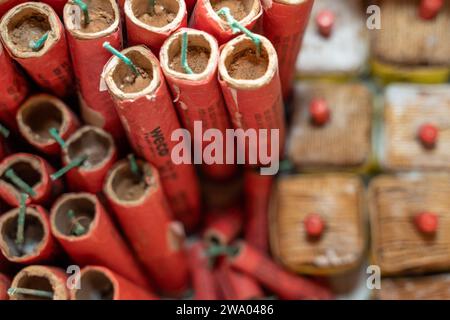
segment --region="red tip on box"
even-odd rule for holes
[[[419,13],[420,17],[423,19],[427,20],[434,19],[442,8],[444,4],[444,0],[422,0],[420,4]]]
[[[317,14],[316,19],[316,24],[319,32],[322,36],[327,38],[331,35],[335,21],[335,15],[332,11],[328,10],[322,10]]]
[[[329,121],[330,115],[330,110],[327,103],[324,99],[313,99],[310,104],[309,111],[311,118],[312,122],[316,125],[321,126],[325,124]]]
[[[435,125],[431,124],[424,124],[419,128],[418,137],[423,146],[427,148],[433,148],[436,144],[438,139],[438,135],[439,135],[438,129]]]
[[[414,221],[416,226],[420,232],[427,234],[432,234],[436,233],[439,224],[438,217],[435,213],[429,212],[422,212],[418,214],[417,214]]]
[[[309,237],[313,237],[316,238],[321,236],[322,235],[325,228],[325,223],[321,216],[319,214],[313,213],[312,213],[305,218],[304,222],[304,226],[306,230],[306,232]]]

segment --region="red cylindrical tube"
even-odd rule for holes
[[[188,230],[192,230],[198,223],[200,216],[199,186],[192,164],[187,163],[175,164],[171,154],[175,147],[186,146],[181,142],[176,142],[171,139],[172,135],[181,128],[157,59],[145,46],[135,46],[121,52],[131,59],[144,73],[144,79],[141,74],[137,79],[128,66],[115,57],[106,65],[105,80],[110,93],[113,97],[119,114],[122,120],[130,142],[137,153],[155,166],[160,174],[162,184],[170,205],[176,218],[182,222]]]
[[[0,83],[2,84],[0,87],[0,121],[11,129],[16,128],[16,114],[21,104],[26,98],[29,92],[29,87],[27,82],[23,75],[16,67],[6,51],[5,51],[0,42]]]
[[[260,299],[264,297],[264,293],[256,280],[247,275],[232,269],[226,261],[222,261],[219,265],[215,272],[216,277],[221,290],[223,295],[226,300],[243,300]]]
[[[53,96],[46,94],[39,94],[31,97],[24,102],[17,113],[17,121],[20,133],[28,142],[40,151],[46,154],[55,155],[61,153],[61,148],[57,141],[52,136],[48,131],[53,128],[56,129],[61,138],[65,141],[79,126],[79,121],[77,117],[63,101]]]
[[[15,6],[22,3],[26,2],[28,0],[0,0],[0,18],[8,11]]]
[[[17,238],[17,234],[19,213],[19,208],[12,209],[0,217],[0,248],[3,254],[10,262],[24,264],[33,264],[51,261],[59,253],[58,246],[50,231],[50,224],[47,211],[44,208],[34,205],[26,207],[23,237],[24,241],[20,244],[16,242]]]
[[[105,181],[104,193],[122,228],[140,260],[160,290],[165,294],[176,296],[180,296],[188,289],[189,275],[187,262],[183,246],[184,232],[176,225],[161,186],[158,172],[149,164],[142,161],[137,161],[139,173],[133,173],[127,161],[120,161],[112,168]]]
[[[53,205],[50,216],[51,231],[54,236],[59,242],[72,260],[81,265],[96,264],[108,267],[137,284],[146,288],[148,282],[130,250],[103,207],[96,196],[88,193],[72,193],[62,195]]]
[[[209,176],[220,179],[224,179],[234,175],[237,166],[231,165],[226,165],[223,157],[216,163],[212,150],[207,154],[205,149],[211,142],[203,141],[203,131],[210,129],[219,130],[223,138],[227,128],[231,128],[231,123],[229,119],[217,77],[217,68],[219,53],[217,42],[213,37],[205,32],[187,28],[183,28],[168,38],[161,49],[160,54],[161,67],[171,90],[177,110],[182,122],[183,126],[189,130],[195,146],[200,146],[198,151],[202,156],[203,169]],[[188,40],[187,53],[187,60],[191,65],[193,74],[187,74],[182,67],[181,58],[181,45],[183,33],[187,33]],[[222,143],[219,147],[225,156],[226,150],[226,144]]]
[[[102,47],[104,42],[108,42],[115,48],[122,49],[122,31],[119,10],[115,0],[92,0],[89,5],[92,18],[90,24],[86,25],[80,21],[80,10],[78,6],[73,3],[67,3],[64,10],[64,19],[68,42],[74,67],[74,72],[78,83],[81,112],[83,120],[88,124],[100,127],[110,133],[111,133],[119,147],[123,138],[124,132],[121,123],[109,94],[105,89],[101,87],[101,75],[105,64],[110,57],[110,53]],[[110,22],[106,22],[105,16],[109,18]]]
[[[245,149],[251,165],[252,155],[257,163],[263,165],[268,164],[261,154],[261,148],[265,147],[267,155],[274,157],[273,153],[282,154],[285,131],[283,104],[278,69],[277,55],[273,46],[265,37],[257,36],[261,42],[261,52],[259,58],[254,44],[246,35],[241,35],[223,46],[219,60],[219,79],[229,113],[236,128],[241,128],[245,130],[252,129],[258,130],[255,137],[260,155],[255,156],[256,150],[255,146],[247,145]],[[268,130],[265,142],[261,139],[261,129]],[[278,130],[278,141],[274,134],[273,129]],[[243,144],[236,147],[243,148]]]
[[[191,276],[193,291],[194,289],[194,296],[196,300],[217,300],[219,297],[217,284],[213,273],[212,266],[209,259],[206,255],[205,246],[202,242],[196,241],[189,249],[188,254],[189,264]]]
[[[228,5],[219,1],[213,5],[210,0],[198,0],[192,14],[189,26],[192,28],[204,31],[215,37],[220,45],[224,44],[236,36],[232,31],[224,17],[221,17],[215,12]],[[253,30],[258,20],[262,16],[262,11],[260,1],[256,0],[244,0],[238,2],[239,6],[229,8],[234,18],[242,25],[249,30]]]
[[[193,11],[196,4],[197,0],[185,0],[187,12],[188,13],[188,17],[190,17]]]
[[[252,277],[277,295],[282,299],[290,300],[309,299],[328,299],[332,298],[331,292],[326,288],[308,279],[297,276],[286,271],[279,266],[267,256],[243,242],[238,244],[238,253],[227,260],[233,268]]]
[[[0,301],[5,300],[9,300],[9,295],[7,294],[7,290],[10,288],[11,282],[9,278],[5,275],[0,273]]]
[[[11,300],[70,300],[70,293],[67,287],[67,274],[60,268],[36,265],[29,266],[21,270],[14,278],[11,284],[13,290],[17,287],[17,291],[10,296]],[[43,291],[52,294],[52,298],[48,297],[46,298],[35,295],[21,293],[19,289],[27,289]]]
[[[276,49],[278,55],[279,71],[283,97],[287,98],[291,92],[295,74],[295,66],[298,54],[299,54],[305,30],[307,26],[314,0],[266,0],[261,2],[264,10],[263,17],[263,28],[264,36],[268,38]]]
[[[87,266],[81,270],[80,281],[80,289],[71,289],[71,296],[72,300],[155,300],[159,298],[149,291],[143,288],[138,286],[109,269],[101,266]]]
[[[183,0],[173,0],[155,1],[154,14],[151,13],[148,0],[126,0],[124,6],[128,40],[129,45],[138,45],[143,44],[147,46],[157,55],[165,40],[174,32],[180,28],[187,26],[187,16],[186,5]]]
[[[244,238],[248,244],[264,253],[269,252],[269,245],[268,210],[273,180],[273,176],[267,175],[265,176],[260,174],[259,171],[249,169],[244,172],[245,215]]]
[[[232,208],[224,210],[217,210],[209,213],[206,217],[204,233],[204,238],[206,242],[225,245],[229,243],[235,239],[239,234],[242,229],[243,221],[243,216],[241,210],[238,208]]]
[[[63,10],[68,0],[41,0],[41,2],[45,3],[52,7],[58,15],[60,17],[64,16],[63,15]]]
[[[64,166],[78,158],[84,156],[88,156],[81,166],[71,169],[66,175],[66,179],[68,186],[71,191],[83,191],[93,193],[97,193],[102,190],[106,175],[117,159],[117,150],[112,136],[102,129],[92,126],[83,126],[73,134],[68,139],[62,153],[62,161]]]
[[[0,34],[4,45],[11,57],[20,64],[40,87],[51,92],[59,97],[63,97],[72,93],[74,84],[71,63],[63,26],[60,20],[53,9],[46,4],[34,2],[28,2],[19,5],[7,12],[0,23]],[[36,41],[47,33],[48,37],[40,49],[34,50],[30,47],[30,41]]]
[[[20,202],[20,194],[23,190],[13,184],[6,172],[12,168],[13,172],[33,189],[34,194],[30,194],[27,200],[27,204],[31,203],[47,205],[62,191],[63,186],[61,181],[52,181],[50,177],[54,170],[47,161],[40,157],[35,155],[24,153],[15,153],[5,158],[0,164],[0,197],[11,206],[19,206]]]

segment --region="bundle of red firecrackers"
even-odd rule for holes
[[[273,177],[261,175],[258,166],[226,164],[206,163],[199,166],[175,163],[170,156],[178,144],[170,138],[174,131],[185,127],[203,151],[209,144],[194,138],[195,122],[200,120],[204,130],[212,128],[224,134],[227,129],[279,129],[281,153],[285,132],[283,102],[290,94],[294,73],[294,67],[313,1],[127,0],[49,0],[38,2],[7,0],[0,3],[0,79],[0,117],[2,133],[0,155],[0,299],[157,299],[162,297],[206,299],[262,299],[272,295],[282,299],[330,299],[332,294],[322,283],[290,272],[271,259],[268,246],[268,205]]]

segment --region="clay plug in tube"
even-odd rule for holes
[[[198,0],[193,12],[192,15],[189,26],[194,29],[205,31],[215,37],[220,45],[224,44],[230,40],[237,36],[237,35],[229,25],[226,18],[223,16],[216,13],[223,8],[229,8],[232,16],[243,26],[249,30],[254,30],[262,13],[260,1],[256,0]]]
[[[40,87],[51,92],[60,97],[64,97],[72,93],[74,84],[71,63],[63,26],[60,20],[53,9],[46,4],[34,2],[28,2],[17,6],[7,12],[0,22],[0,33],[4,46],[7,50],[12,58],[20,64]]]
[[[11,281],[6,275],[0,273],[0,301],[9,300],[9,296],[7,292],[7,291],[10,287]]]
[[[78,166],[67,172],[66,179],[70,190],[75,191],[86,191],[92,193],[96,193],[101,191],[103,186],[104,180],[109,170],[117,160],[117,150],[112,136],[105,131],[99,128],[91,126],[83,126],[72,135],[65,143],[62,154],[62,161],[65,166],[79,159],[85,159],[80,166]]]
[[[111,56],[102,46],[103,42],[107,41],[117,48],[122,48],[122,31],[118,6],[115,0],[91,0],[85,2],[86,6],[82,8],[74,2],[68,1],[64,9],[64,21],[76,79],[77,79],[82,117],[85,123],[102,128],[113,136],[119,146],[124,134],[122,126],[110,96],[107,91],[100,88],[101,74],[104,66]]]
[[[264,11],[263,16],[263,24],[264,36],[269,39],[277,51],[281,85],[284,99],[288,98],[291,92],[296,70],[295,66],[297,58],[299,54],[304,35],[310,16],[314,0],[274,0],[272,1],[262,1]]]
[[[46,94],[39,94],[31,97],[24,102],[17,113],[17,121],[20,132],[25,139],[38,150],[49,155],[55,155],[61,153],[61,144],[64,145],[63,141],[59,140],[60,138],[64,140],[68,138],[79,126],[79,121],[77,117],[63,101],[53,96]]]
[[[29,195],[27,200],[27,204],[32,203],[45,205],[51,202],[57,195],[61,193],[63,187],[61,181],[52,181],[50,177],[54,170],[47,161],[40,157],[31,154],[23,153],[16,153],[5,158],[0,164],[0,197],[7,203],[12,206],[19,206],[20,202],[20,194],[24,192]]]
[[[29,85],[23,74],[18,69],[15,64],[4,49],[0,42],[0,71],[0,83],[2,84],[0,87],[0,121],[11,129],[16,129],[16,114],[21,104],[26,98],[29,92]]]
[[[71,290],[71,300],[156,300],[158,297],[133,283],[107,268],[99,266],[87,266],[81,270],[80,281],[80,289],[75,288]]]
[[[54,267],[36,265],[23,268],[14,278],[8,291],[9,296],[11,300],[70,300],[70,293],[67,287],[67,275],[64,270]]]
[[[172,33],[181,28],[187,26],[187,14],[185,1],[181,0],[126,0],[124,6],[127,31],[129,45],[137,45],[142,44],[148,47],[157,55],[164,42]]]
[[[272,147],[281,157],[285,133],[284,112],[278,69],[278,61],[276,52],[269,40],[264,37],[252,33],[252,38],[242,35],[230,41],[222,48],[219,60],[219,79],[228,110],[235,128],[250,129],[258,130],[258,147],[265,146],[267,154],[273,157]],[[258,164],[267,165],[267,163],[262,163],[262,157],[255,155],[256,150],[246,145],[237,145],[237,148],[245,148],[247,157],[253,155],[257,160]],[[260,129],[267,129],[267,140],[259,141],[261,134]],[[272,129],[278,129],[278,140],[273,134]]]
[[[211,143],[199,141],[194,133],[194,126],[200,127],[203,133],[209,129],[219,130],[225,138],[225,130],[232,127],[222,95],[217,76],[217,68],[219,53],[217,41],[210,35],[205,32],[187,28],[183,28],[172,35],[167,39],[160,51],[160,58],[161,68],[164,74],[175,101],[175,105],[184,127],[188,129],[193,139],[193,143],[201,146],[204,157],[202,169],[210,177],[222,180],[229,178],[236,172],[236,166],[232,164],[214,164],[213,154],[204,152],[206,147]],[[227,154],[227,147],[224,143],[222,154]]]
[[[121,227],[132,246],[136,254],[157,286],[164,295],[179,297],[185,293],[189,284],[189,274],[187,261],[184,250],[184,234],[182,226],[174,220],[170,208],[162,189],[158,172],[154,167],[147,163],[139,160],[135,160],[133,155],[130,155],[129,160],[119,161],[111,170],[105,182],[104,193],[119,222]]]
[[[173,149],[184,143],[178,140],[172,141],[171,136],[181,127],[157,59],[145,46],[135,46],[118,53],[106,44],[104,45],[116,55],[105,67],[104,79],[128,134],[128,138],[136,153],[155,166],[159,173],[164,190],[176,219],[182,221],[187,230],[193,230],[200,220],[200,207],[199,188],[193,165],[189,163],[175,164],[172,154]]]
[[[51,261],[59,252],[57,244],[50,231],[50,225],[47,211],[39,206],[33,205],[26,207],[22,204],[20,208],[13,209],[4,214],[0,218],[0,248],[4,256],[10,261],[14,263],[27,264],[33,264]]]
[[[65,251],[73,261],[80,265],[96,264],[108,267],[137,284],[143,287],[147,287],[147,280],[140,268],[133,255],[125,242],[96,196],[88,193],[69,193],[63,195],[54,203],[50,214],[51,232],[62,246]]]

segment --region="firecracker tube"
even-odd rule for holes
[[[164,42],[172,33],[181,28],[187,26],[187,16],[186,5],[183,0],[155,0],[151,5],[152,1],[146,0],[126,0],[124,6],[126,24],[128,40],[129,45],[137,45],[142,44],[148,47],[157,55]]]
[[[61,181],[52,181],[50,177],[54,170],[47,161],[40,157],[35,155],[24,153],[15,153],[5,158],[0,164],[0,197],[7,203],[12,206],[19,206],[20,202],[20,195],[23,191],[28,194],[27,204],[32,203],[45,205],[50,203],[62,190],[63,186]]]
[[[5,300],[9,300],[9,294],[8,296],[7,291],[10,287],[11,281],[6,275],[0,273],[0,301]]]
[[[223,295],[226,300],[243,300],[260,299],[264,297],[264,293],[256,280],[247,275],[232,269],[229,265],[225,259],[219,265],[215,271],[215,275],[221,291]]]
[[[17,114],[17,123],[20,132],[26,141],[42,152],[49,155],[55,155],[61,153],[61,146],[53,134],[56,133],[64,140],[68,138],[79,126],[79,121],[77,117],[63,101],[53,96],[46,94],[38,94],[27,99],[21,106]]]
[[[221,210],[216,210],[208,213],[206,217],[204,232],[204,240],[208,243],[218,244],[225,245],[229,243],[234,240],[239,234],[242,229],[243,223],[243,214],[239,208],[234,207],[229,209]]]
[[[253,34],[260,44],[259,50],[253,41],[244,34],[232,40],[223,46],[219,60],[219,79],[226,104],[234,126],[246,130],[251,128],[256,130],[267,129],[267,141],[259,141],[260,134],[258,130],[257,143],[259,150],[263,145],[271,156],[272,142],[272,129],[278,129],[279,139],[273,147],[282,156],[285,129],[283,105],[278,69],[277,55],[273,46],[265,37]],[[245,144],[246,156],[254,155],[258,164],[268,164],[262,162],[262,158],[255,155],[256,150]],[[254,62],[248,64],[247,59]],[[236,148],[244,148],[242,144]]]
[[[230,122],[217,77],[217,68],[219,53],[217,42],[213,37],[205,32],[187,28],[183,28],[168,38],[160,50],[160,59],[161,67],[173,96],[175,105],[180,116],[183,126],[189,130],[194,145],[200,145],[203,156],[203,169],[208,176],[219,179],[227,179],[236,172],[236,165],[218,164],[210,164],[213,160],[210,153],[206,158],[204,153],[205,149],[210,143],[199,141],[195,138],[203,139],[202,135],[198,137],[194,134],[194,122],[198,121],[202,132],[211,129],[219,130],[224,138],[226,129],[232,127]],[[225,143],[222,152],[225,155],[227,151]]]
[[[187,257],[188,255],[192,286],[194,293],[194,298],[197,300],[216,300],[219,298],[218,291],[218,287],[214,275],[212,261],[207,257],[205,244],[200,241],[196,241],[189,247]]]
[[[0,0],[0,18],[8,11],[15,6],[22,3],[26,2],[28,0]]]
[[[0,71],[0,83],[2,84],[0,87],[0,121],[11,129],[15,129],[17,125],[16,122],[16,114],[21,104],[26,98],[29,92],[29,86],[26,80],[22,74],[14,64],[8,54],[4,49],[0,42]]]
[[[184,240],[184,234],[182,225],[174,221],[169,205],[163,192],[157,170],[148,163],[132,158],[131,159],[118,162],[111,170],[105,181],[104,193],[121,227],[139,259],[157,286],[163,294],[173,296],[182,296],[188,288],[189,282],[189,272],[183,244]]]
[[[10,262],[22,264],[32,264],[52,261],[56,257],[59,252],[57,243],[52,235],[50,231],[50,223],[48,217],[48,212],[42,207],[35,205],[26,206],[22,205],[21,207],[13,209],[4,214],[0,218],[0,248],[3,254]]]
[[[295,74],[295,66],[298,55],[300,51],[303,38],[311,12],[314,0],[263,0],[262,3],[264,12],[263,15],[263,33],[271,42],[275,48],[278,54],[279,70],[281,85],[284,98],[287,98],[291,92]]]
[[[259,169],[257,170],[247,169],[244,173],[244,192],[245,214],[244,237],[248,244],[264,253],[269,252],[269,236],[268,215],[269,203],[273,181],[273,176],[260,174]]]
[[[181,142],[171,141],[171,135],[177,129],[181,128],[157,59],[145,46],[135,46],[121,52],[140,69],[139,76],[135,75],[128,66],[117,57],[112,58],[105,68],[104,78],[109,91],[114,99],[118,112],[122,120],[130,142],[136,153],[154,165],[158,170],[164,190],[176,219],[182,221],[187,230],[192,230],[198,223],[200,216],[199,186],[192,164],[175,164],[171,158],[172,150]]]
[[[102,266],[87,266],[81,270],[80,279],[80,285],[79,289],[75,288],[71,290],[71,299],[74,300],[155,300],[159,298],[149,291],[131,282],[113,271],[112,270]]]
[[[92,193],[96,193],[102,190],[106,175],[117,160],[117,150],[113,139],[111,135],[102,129],[92,126],[83,126],[73,134],[70,137],[65,143],[62,154],[62,160],[64,167],[80,158],[84,157],[85,159],[81,165],[67,172],[66,179],[68,186],[71,191],[84,191]]]
[[[268,256],[244,242],[239,242],[236,246],[237,250],[233,254],[229,256],[227,260],[233,268],[255,279],[261,284],[274,293],[280,298],[288,300],[313,299],[332,299],[332,294],[328,289],[308,279],[289,273],[272,261]]]
[[[0,33],[4,47],[9,53],[11,57],[19,63],[40,87],[51,92],[60,97],[64,97],[72,93],[74,84],[72,68],[63,26],[61,22],[53,9],[46,4],[34,2],[28,2],[19,5],[7,12],[1,21],[0,26]]]
[[[222,1],[198,0],[195,7],[190,20],[189,26],[194,29],[205,31],[215,37],[220,45],[225,43],[237,36],[232,30],[224,17],[218,15],[217,11],[226,6],[226,2],[222,3]],[[253,30],[262,14],[261,2],[257,0],[244,0],[242,1],[237,1],[237,5],[229,8],[234,18],[242,25],[249,30]]]
[[[119,10],[115,0],[94,0],[89,2],[88,11],[90,24],[86,24],[84,15],[78,6],[71,2],[67,3],[64,10],[64,21],[66,29],[68,42],[70,48],[75,75],[78,84],[81,112],[83,120],[88,124],[99,127],[111,133],[119,146],[124,134],[122,126],[110,96],[106,91],[100,89],[101,74],[105,63],[110,59],[110,54],[102,48],[103,42],[107,41],[117,48],[122,48],[122,31]]]
[[[188,17],[190,17],[193,11],[196,4],[197,0],[185,0],[186,7],[188,15]]]
[[[9,296],[11,300],[70,300],[70,293],[67,284],[67,280],[68,276],[62,268],[37,265],[33,265],[22,269],[14,278],[8,291]]]
[[[96,196],[88,193],[68,193],[63,195],[53,204],[50,215],[51,232],[59,242],[70,258],[78,264],[83,266],[91,264],[96,264],[108,267],[130,280],[139,285],[145,287],[148,283],[133,255],[106,211]]]

